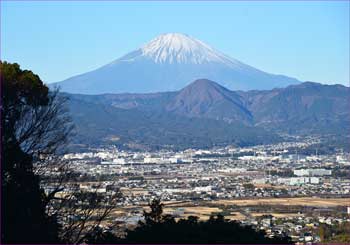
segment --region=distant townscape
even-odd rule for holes
[[[212,215],[223,215],[226,220],[236,221],[241,227],[251,227],[257,231],[264,231],[265,237],[272,239],[290,239],[292,243],[305,244],[336,241],[347,241],[343,231],[349,228],[350,206],[350,133],[350,88],[342,85],[326,85],[314,82],[302,82],[286,76],[269,74],[242,63],[223,54],[199,40],[183,34],[172,33],[160,35],[142,47],[96,70],[50,85],[53,89],[57,85],[68,99],[68,105],[75,127],[75,137],[70,143],[68,152],[63,156],[75,178],[64,186],[64,193],[68,195],[78,192],[97,193],[111,199],[117,194],[122,195],[108,219],[101,223],[102,229],[108,230],[113,223],[119,224],[113,232],[120,235],[136,228],[140,222],[147,222],[144,211],[150,200],[161,200],[163,204],[163,213],[179,220],[195,216],[203,221],[210,220]],[[43,187],[49,193],[56,186],[50,180],[54,172],[49,172]]]
[[[271,74],[247,65],[220,52],[201,41],[184,34],[170,33],[160,35],[140,48],[98,69],[58,82],[45,85],[36,74],[28,70],[22,70],[18,64],[1,61],[2,103],[1,107],[2,161],[2,243],[122,244],[167,243],[278,244],[350,243],[350,87],[338,84],[328,85],[310,81],[304,82],[287,76]]]
[[[75,181],[65,184],[66,194],[82,191],[112,196],[119,192],[123,195],[108,220],[104,224],[106,229],[114,222],[118,222],[118,232],[122,234],[125,230],[135,226],[144,219],[143,211],[149,200],[160,197],[165,205],[164,212],[180,219],[193,215],[202,220],[208,220],[210,215],[223,214],[226,219],[237,220],[244,226],[252,226],[258,230],[264,230],[269,238],[284,237],[290,236],[293,242],[302,243],[318,243],[326,239],[319,231],[328,226],[341,226],[350,221],[350,163],[350,153],[339,149],[327,154],[318,152],[318,146],[323,140],[319,138],[309,137],[307,138],[296,138],[292,141],[275,144],[246,147],[237,147],[231,146],[208,149],[189,149],[181,151],[172,151],[166,150],[141,152],[119,150],[115,147],[94,148],[82,153],[71,153],[63,155],[76,177]],[[43,185],[48,193],[56,186],[49,181]]]

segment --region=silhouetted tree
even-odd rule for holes
[[[153,199],[149,204],[150,210],[151,208],[150,212],[144,211],[144,216],[146,223],[147,224],[151,224],[161,222],[162,218],[163,209],[163,205],[160,200],[161,199]]]
[[[100,233],[99,236],[95,236],[88,242],[93,243],[127,243],[132,244],[136,243],[147,244],[175,244],[179,243],[186,244],[209,244],[207,243],[235,244],[291,244],[291,241],[288,237],[284,238],[276,238],[272,239],[265,237],[265,232],[261,231],[255,231],[251,226],[242,226],[239,222],[225,220],[224,216],[220,215],[210,217],[208,221],[199,221],[198,217],[190,216],[186,219],[181,219],[176,222],[174,217],[170,215],[164,215],[161,213],[163,206],[158,198],[150,203],[151,212],[144,212],[145,216],[145,222],[139,222],[139,226],[132,230],[127,231],[127,235],[124,239],[115,237],[111,232]]]
[[[2,148],[1,163],[2,199],[2,234],[1,238],[3,243],[36,243],[59,242],[58,233],[59,227],[55,215],[49,215],[46,211],[48,199],[54,195],[47,195],[40,187],[40,177],[34,173],[34,163],[44,162],[65,145],[72,128],[69,123],[69,119],[64,108],[65,99],[59,96],[57,91],[51,93],[37,75],[27,70],[21,70],[18,64],[12,64],[0,61],[1,81],[1,126]]]
[[[63,199],[63,207],[58,214],[60,219],[64,221],[65,226],[61,228],[59,235],[64,242],[71,244],[80,244],[85,242],[97,240],[102,234],[109,234],[104,232],[105,230],[100,227],[102,222],[105,221],[108,216],[115,207],[119,198],[120,193],[110,196],[99,193],[95,192],[78,192],[70,194]],[[113,229],[113,226],[109,227]]]

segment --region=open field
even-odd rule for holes
[[[277,218],[288,218],[301,217],[305,216],[303,214],[293,213],[257,213],[253,212],[255,213],[250,213],[251,216],[255,217],[259,217],[265,215],[271,215]]]
[[[248,199],[222,200],[208,202],[212,205],[218,204],[219,205],[231,205],[244,206],[261,205],[265,205],[269,206],[274,205],[300,206],[321,207],[349,206],[350,206],[350,198],[323,198],[303,197],[298,198],[270,198]]]
[[[114,209],[111,213],[112,215],[116,215],[116,216],[120,215],[124,215],[126,213],[126,209],[125,211],[123,210]]]
[[[252,199],[254,198],[241,199],[221,200],[205,201],[197,203],[196,204],[190,201],[173,201],[163,202],[166,208],[176,208],[174,207],[183,208],[188,208],[192,207],[198,210],[202,207],[213,207],[223,205],[251,206],[263,205],[270,206],[280,205],[291,206],[297,206],[320,207],[329,207],[344,206],[342,207],[350,206],[350,198],[331,198],[309,197],[297,197],[293,198],[260,198]],[[128,208],[136,208],[140,207],[147,208],[147,203],[143,203],[139,206],[128,206]],[[137,193],[140,190],[136,190]]]
[[[226,215],[225,218],[225,219],[236,220],[243,220],[247,217],[245,216],[239,212],[231,212],[230,215]]]
[[[225,215],[225,219],[236,220],[243,220],[247,218],[244,209],[245,206],[260,206],[260,205],[268,207],[273,212],[264,212],[263,208],[261,212],[249,212],[249,216],[256,217],[264,215],[271,215],[277,218],[284,218],[303,217],[305,214],[299,214],[296,212],[281,212],[281,206],[289,207],[287,206],[304,206],[320,208],[323,207],[328,207],[333,208],[339,206],[350,206],[350,198],[322,198],[302,197],[298,198],[271,198],[249,199],[243,199],[221,200],[209,201],[194,203],[190,201],[180,201],[164,202],[163,213],[173,215],[178,218],[186,218],[189,216],[196,216],[201,220],[205,220],[209,219],[210,215],[224,211],[223,206],[238,205],[237,210],[233,209],[230,213]],[[111,213],[112,219],[116,217],[131,215],[135,212],[140,214],[144,210],[149,211],[149,208],[145,202],[140,205],[136,205],[120,207],[113,209]],[[274,210],[273,206],[279,206],[279,209]]]
[[[280,185],[264,184],[255,184],[253,185],[257,188],[269,188],[278,190],[279,189],[286,189],[290,188],[294,189],[298,187],[293,187],[292,185],[292,187],[284,185]]]
[[[186,207],[180,208],[181,210],[184,214],[197,215],[210,215],[211,213],[215,213],[222,212],[222,210],[218,208],[214,207],[196,206],[192,207]],[[170,208],[166,208],[166,207],[163,209],[165,213],[171,213],[177,210],[179,210],[179,207],[178,209]]]

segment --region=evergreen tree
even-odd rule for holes
[[[1,134],[2,140],[1,159],[2,211],[2,234],[1,239],[3,243],[59,243],[58,234],[59,227],[55,216],[50,216],[46,213],[47,197],[40,187],[40,177],[34,173],[33,163],[40,160],[57,151],[61,145],[65,143],[71,128],[67,126],[67,119],[62,112],[61,101],[56,93],[50,93],[48,88],[43,83],[37,75],[27,70],[21,70],[18,64],[12,64],[0,61],[1,81]]]

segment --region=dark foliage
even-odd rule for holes
[[[278,243],[276,244],[289,243],[291,242],[287,239],[272,239],[266,238],[264,232],[257,232],[249,226],[242,227],[239,223],[232,221],[226,221],[223,216],[219,215],[216,217],[211,217],[207,222],[198,221],[198,217],[191,216],[186,219],[181,219],[177,223],[173,217],[164,217],[164,221],[142,225],[129,233],[125,241],[127,243],[198,243],[202,244],[211,243],[227,244],[240,243],[240,244],[245,243],[251,244],[256,243],[261,244],[265,243],[269,244]]]
[[[339,223],[332,226],[330,225],[325,224],[321,224],[318,230],[320,238],[322,243],[329,243],[327,244],[334,243],[338,243],[349,244],[350,242],[350,222],[346,222],[338,224]]]
[[[54,215],[50,216],[46,212],[46,206],[48,202],[48,197],[40,187],[40,181],[39,176],[34,174],[33,162],[38,162],[59,150],[60,146],[65,143],[71,128],[67,126],[67,120],[61,106],[64,101],[59,98],[56,93],[50,93],[48,89],[42,82],[38,76],[27,70],[21,70],[18,64],[12,64],[5,62],[0,62],[2,91],[1,100],[1,134],[2,138],[1,175],[2,224],[1,239],[3,243],[37,243],[58,242],[58,224]]]
[[[100,232],[89,241],[91,243],[101,243],[148,244],[175,244],[179,243],[184,244],[268,244],[291,244],[291,240],[287,237],[270,239],[265,237],[264,231],[255,231],[251,226],[241,226],[238,222],[225,220],[224,216],[220,215],[210,217],[209,221],[199,221],[198,217],[190,216],[186,219],[181,219],[177,222],[174,217],[170,215],[163,215],[162,210],[163,206],[157,198],[150,203],[150,212],[144,212],[145,222],[140,222],[137,228],[128,232],[125,239],[119,239],[115,237],[109,232]]]

